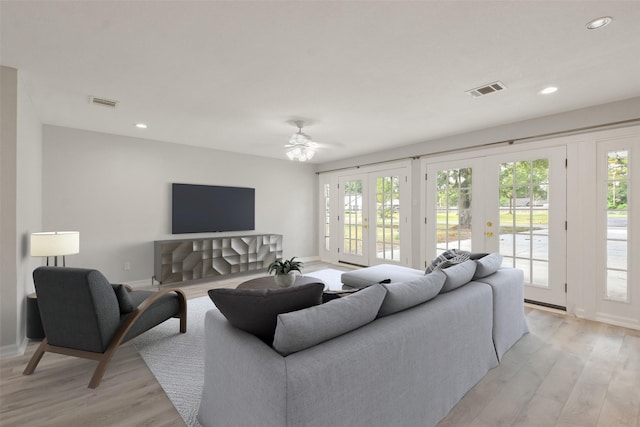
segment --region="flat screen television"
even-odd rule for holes
[[[249,188],[217,186],[172,183],[172,234],[232,231],[246,231],[255,229],[255,188]]]

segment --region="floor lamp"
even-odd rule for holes
[[[38,256],[47,257],[46,265],[49,266],[49,257],[54,257],[54,266],[58,266],[58,256],[62,256],[62,266],[66,266],[65,255],[70,255],[79,253],[79,231],[60,231],[58,232],[40,232],[31,234],[31,256]]]

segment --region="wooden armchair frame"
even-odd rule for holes
[[[51,345],[50,345],[45,337],[31,358],[23,372],[24,375],[29,375],[33,373],[45,352],[49,352],[71,356],[95,360],[99,362],[89,383],[88,387],[94,389],[100,384],[109,363],[129,331],[136,323],[143,313],[153,305],[156,300],[170,292],[174,292],[178,295],[179,303],[179,312],[174,318],[180,318],[180,333],[186,333],[187,325],[187,305],[185,293],[178,289],[166,289],[153,294],[142,302],[120,326],[113,337],[104,353],[93,352]],[[127,286],[128,290],[132,289]]]

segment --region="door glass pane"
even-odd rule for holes
[[[549,163],[547,158],[530,161],[506,162],[500,164],[500,184],[499,188],[500,212],[500,251],[504,257],[503,265],[523,269],[525,273],[525,282],[543,287],[549,287],[549,242],[548,238],[549,220],[549,205],[548,201],[549,183]]]
[[[344,188],[344,245],[343,245],[345,253],[359,255],[363,255],[363,241],[362,243],[363,229],[362,219],[363,209],[362,203],[363,201],[363,185],[362,180],[357,180],[345,181]]]
[[[324,184],[323,189],[324,211],[324,225],[323,229],[324,249],[326,251],[330,251],[330,218],[331,214],[330,205],[330,184]]]
[[[400,238],[399,215],[400,215],[399,176],[376,177],[376,258],[389,260],[400,261]]]
[[[438,255],[449,249],[458,249],[471,251],[471,228],[472,212],[471,208],[472,196],[472,168],[461,168],[457,169],[439,170],[437,177],[437,191],[436,246]]]
[[[619,301],[628,301],[627,279],[628,267],[627,263],[629,246],[628,235],[628,207],[631,203],[628,199],[628,150],[607,152],[607,200],[606,225],[607,229],[606,238],[606,298]]]

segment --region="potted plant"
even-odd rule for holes
[[[274,278],[277,285],[281,287],[290,287],[295,281],[296,277],[294,274],[295,271],[302,273],[303,262],[297,261],[295,256],[288,260],[283,260],[282,258],[278,258],[268,266],[268,274],[275,274]]]

